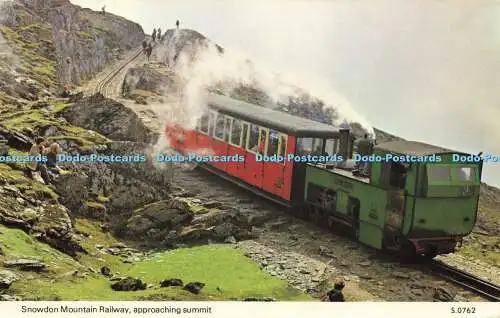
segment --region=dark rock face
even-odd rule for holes
[[[147,284],[143,283],[140,279],[136,279],[131,277],[127,277],[122,279],[111,285],[111,288],[116,291],[131,291],[144,290],[147,288]]]
[[[201,290],[205,285],[204,283],[198,282],[191,282],[187,284],[182,288],[194,294],[199,294]]]
[[[86,253],[84,249],[80,244],[74,232],[71,220],[68,211],[64,206],[54,203],[41,205],[41,201],[22,193],[20,189],[13,185],[8,185],[0,186],[0,192],[2,195],[2,201],[8,209],[0,205],[0,222],[7,226],[21,229],[32,234],[37,239],[48,244],[62,252],[72,256],[76,256],[78,252]]]
[[[113,140],[152,143],[156,140],[157,135],[148,129],[134,112],[121,104],[110,99],[105,98],[100,94],[97,96],[87,98],[67,108],[62,112],[62,116],[67,120],[74,125],[86,128],[87,129],[96,131]]]
[[[100,270],[102,275],[107,277],[111,277],[112,276],[111,274],[111,270],[106,266],[105,266],[100,269],[102,270]]]
[[[27,136],[19,132],[13,131],[8,129],[1,126],[0,127],[0,136],[7,140],[7,145],[14,148],[22,150],[27,151],[31,148],[32,140]]]
[[[24,0],[17,3],[8,18],[9,25],[13,27],[32,24],[41,21],[50,25],[46,47],[48,50],[45,55],[49,59],[58,61],[56,65],[58,79],[63,82],[79,84],[83,78],[88,78],[101,70],[105,64],[116,59],[118,54],[133,47],[138,46],[144,37],[144,33],[140,25],[127,20],[121,17],[108,13],[104,16],[97,12],[76,6],[65,0]],[[29,33],[24,36],[37,36]]]
[[[169,198],[170,186],[172,179],[172,172],[168,169],[157,169],[146,163],[136,163],[130,164],[91,162],[87,163],[66,165],[65,168],[76,172],[60,175],[55,184],[61,201],[71,212],[71,216],[82,215],[90,215],[97,207],[89,202],[96,200],[99,195],[110,197],[109,201],[99,205],[99,212],[103,212],[98,217],[108,224],[110,230],[118,234],[124,229],[134,210],[157,201]],[[144,153],[145,144],[129,142],[113,142],[103,154],[121,154]]]
[[[168,287],[183,286],[183,282],[181,279],[177,279],[176,278],[172,279],[167,279],[160,282],[160,286],[163,287]]]
[[[434,299],[445,302],[452,302],[455,296],[447,289],[443,287],[439,287],[435,289],[434,294]]]
[[[132,235],[137,236],[142,234],[153,226],[156,228],[160,228],[165,231],[169,231],[180,227],[180,226],[189,224],[194,219],[194,213],[190,211],[186,203],[182,201],[173,199],[175,200],[166,200],[153,203],[135,211],[133,216],[128,220],[127,229]]]
[[[33,271],[38,272],[45,271],[46,269],[46,265],[40,261],[28,259],[16,259],[18,260],[5,261],[3,266],[8,267],[17,268],[24,271]]]

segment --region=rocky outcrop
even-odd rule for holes
[[[139,142],[148,143],[154,143],[159,136],[144,125],[136,113],[118,102],[104,97],[100,94],[84,99],[66,108],[61,114],[64,118],[74,125],[96,131],[109,138],[114,140]]]
[[[74,231],[72,223],[69,217],[69,211],[63,206],[57,203],[55,196],[51,189],[40,185],[32,187],[19,182],[26,182],[27,180],[20,176],[13,178],[5,178],[8,172],[10,174],[12,170],[4,168],[0,173],[0,194],[2,198],[0,205],[0,223],[10,227],[19,228],[30,233],[39,240],[48,244],[54,248],[74,257],[79,253],[86,253],[85,249],[79,244],[79,239]]]
[[[133,210],[153,202],[169,198],[170,186],[172,179],[172,170],[167,166],[155,168],[147,162],[111,163],[96,162],[66,164],[64,168],[75,172],[59,176],[55,183],[62,203],[67,206],[74,216],[79,215],[104,220],[114,232],[119,233],[123,230]],[[106,149],[98,154],[102,156],[125,154],[145,155],[147,148],[146,144],[127,142],[113,142]]]
[[[59,81],[78,84],[83,79],[87,79],[103,69],[104,65],[117,58],[120,53],[139,45],[144,37],[143,31],[140,25],[110,13],[104,14],[76,6],[65,0],[19,0],[14,2],[5,10],[7,17],[4,19],[6,26],[19,33],[22,38],[32,43],[40,43],[37,53],[53,63],[56,73],[56,77]]]
[[[123,93],[125,97],[136,97],[131,95],[134,90],[141,90],[153,92],[163,95],[177,91],[176,85],[180,82],[173,73],[161,72],[153,68],[141,67],[136,67],[129,69],[126,75],[123,86]]]

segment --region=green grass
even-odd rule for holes
[[[473,241],[463,245],[463,246],[458,252],[458,254],[468,257],[479,259],[486,262],[500,267],[500,252],[491,250],[483,250],[481,243],[477,241]],[[494,246],[500,244],[500,238],[496,236],[491,236],[475,235],[480,237],[481,241],[489,246]]]
[[[97,197],[97,201],[101,202],[102,203],[109,202],[110,200],[110,198],[102,195],[100,195]]]
[[[38,73],[38,74],[47,76],[48,77],[55,77],[55,69],[53,65],[48,65],[40,67],[35,67],[34,70],[34,72]]]
[[[58,125],[57,122],[46,119],[46,116],[38,110],[34,111],[22,111],[15,114],[12,114],[8,116],[3,116],[0,118],[0,122],[6,127],[10,129],[14,129],[31,128],[40,125],[45,124],[49,124]]]
[[[95,132],[79,127],[66,124],[62,124],[56,121],[54,115],[66,107],[65,103],[58,101],[55,105],[53,112],[54,114],[48,113],[44,113],[40,110],[25,110],[10,114],[0,115],[0,124],[1,124],[10,129],[17,130],[21,130],[24,128],[36,129],[43,126],[51,125],[57,127],[61,134],[58,136],[54,136],[47,138],[50,140],[62,140],[71,141],[75,143],[80,151],[85,152],[92,152],[94,148],[95,144],[109,144],[111,141],[99,133]]]
[[[77,267],[82,267],[77,262],[67,255],[53,249],[49,246],[36,240],[21,230],[8,228],[0,224],[0,230],[3,234],[0,237],[0,243],[4,255],[0,256],[3,260],[10,259],[27,258],[41,261],[47,264],[53,274],[61,273]]]
[[[123,263],[120,257],[98,253],[94,244],[109,245],[117,241],[112,235],[99,231],[99,223],[86,220],[77,220],[77,230],[91,235],[81,243],[91,254],[81,255],[78,262],[67,256],[51,249],[47,245],[37,242],[22,231],[0,227],[0,242],[5,253],[1,258],[30,257],[46,262],[50,270],[49,274],[24,273],[24,278],[10,286],[15,292],[26,299],[52,300],[138,300],[142,299],[187,300],[218,300],[239,299],[252,296],[267,296],[282,300],[311,300],[310,297],[288,286],[286,282],[278,280],[263,271],[239,250],[227,245],[210,245],[156,253],[149,259],[132,264]],[[130,292],[116,292],[111,289],[109,280],[98,274],[91,274],[84,279],[71,275],[72,270],[91,267],[97,270],[104,265],[108,266],[113,273],[140,278],[155,287],[142,291]],[[186,283],[193,281],[199,281],[207,284],[199,295],[194,295],[179,288],[162,288],[158,286],[160,281],[168,278],[180,278]]]

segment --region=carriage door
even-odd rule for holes
[[[267,152],[269,135],[269,129],[263,127],[259,127],[259,139],[257,151],[261,156],[267,156]],[[257,178],[257,185],[259,188],[263,188],[264,180],[265,177],[264,172],[264,167],[266,163],[262,158],[260,162],[256,162],[256,171],[259,176],[260,173],[260,177]]]
[[[263,189],[270,193],[281,197],[283,195],[284,183],[284,179],[285,161],[280,162],[277,160],[281,154],[282,144],[280,143],[285,142],[286,139],[282,138],[282,134],[278,132],[273,130],[269,130],[269,135],[267,149],[267,155],[271,161],[263,162],[264,177],[263,178]]]
[[[262,161],[256,161],[256,156],[259,152],[259,148],[265,152],[266,140],[263,140],[263,138],[267,137],[267,132],[264,134],[265,129],[259,126],[254,124],[250,124],[250,127],[247,145],[246,147],[247,151],[244,165],[245,169],[245,179],[248,183],[262,189],[263,165]],[[265,144],[262,147],[262,142]]]

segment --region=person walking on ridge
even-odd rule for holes
[[[176,22],[176,28],[179,29],[179,25],[180,23],[178,19]]]
[[[151,43],[149,43],[147,48],[146,50],[146,54],[148,61],[149,61],[151,53],[152,53],[152,48]]]
[[[161,40],[161,28],[158,28],[157,34],[157,38],[160,43]]]
[[[157,31],[155,27],[153,30],[152,37],[152,41],[155,42]]]
[[[47,158],[46,167],[48,168],[49,172],[51,172],[55,174],[60,174],[61,169],[57,166],[58,161],[58,157],[57,157],[62,151],[61,147],[57,142],[53,142],[49,147],[45,149],[45,154]]]

